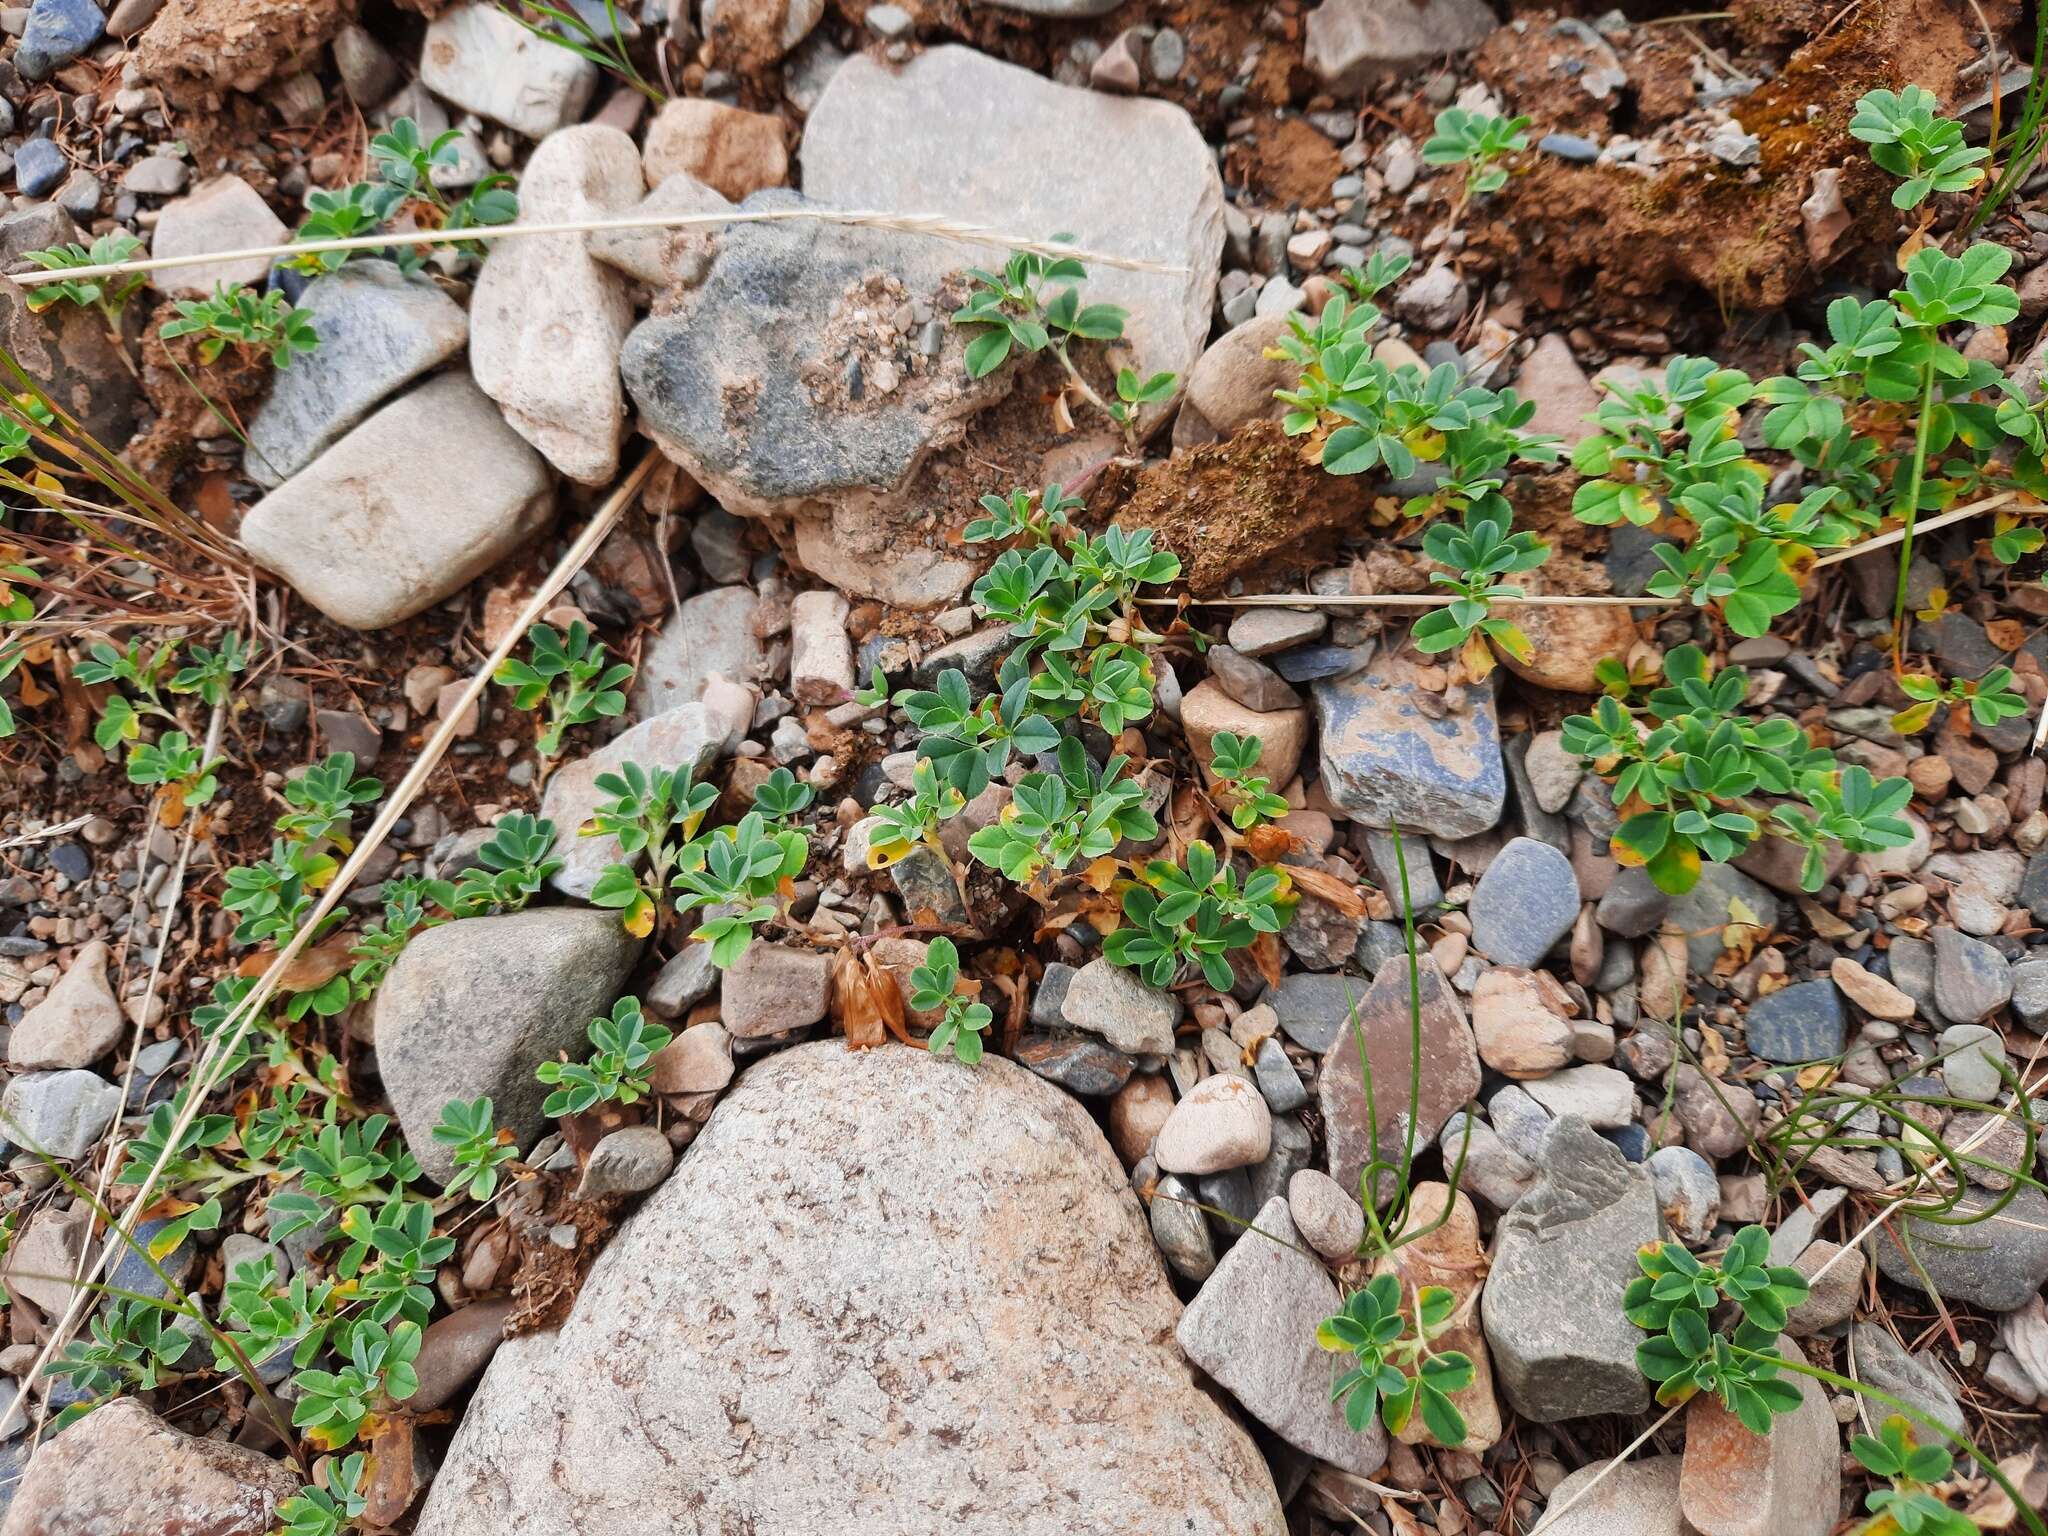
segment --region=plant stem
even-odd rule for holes
[[[1919,409],[1916,424],[1913,456],[1907,492],[1901,515],[1903,526],[1895,595],[1893,668],[1896,676],[1902,674],[1906,640],[1905,626],[1912,552],[1920,498],[1925,472],[1930,411],[1934,386],[1934,371],[1931,364],[1923,364]]]

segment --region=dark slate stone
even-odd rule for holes
[[[48,857],[51,867],[74,883],[79,884],[89,879],[92,872],[92,861],[89,852],[79,843],[66,841],[54,844],[48,849]]]
[[[1341,677],[1359,669],[1366,659],[1359,651],[1349,647],[1323,644],[1299,647],[1264,659],[1283,678],[1292,683],[1301,683],[1327,678]]]
[[[1290,973],[1264,995],[1263,1001],[1273,1007],[1282,1030],[1297,1043],[1321,1055],[1327,1053],[1345,1031],[1355,1008],[1361,1005],[1372,984],[1369,978],[1344,974]]]
[[[93,0],[34,0],[13,64],[26,80],[42,80],[55,70],[77,58],[101,39],[105,31],[105,16]]]
[[[68,162],[61,149],[50,139],[38,137],[25,142],[15,156],[15,171],[18,193],[25,197],[42,197],[52,191],[69,171]]]
[[[2048,847],[2033,854],[2028,862],[2018,890],[2018,898],[2038,923],[2048,923]]]
[[[1015,1059],[1036,1074],[1078,1095],[1105,1096],[1115,1093],[1128,1080],[1135,1066],[1131,1058],[1088,1036],[1053,1036],[1032,1034],[1020,1038],[1015,1049]]]
[[[1063,1007],[1069,986],[1078,969],[1071,965],[1056,961],[1048,963],[1031,1003],[1030,1021],[1037,1029],[1057,1029],[1064,1025]]]
[[[162,1298],[168,1294],[165,1277],[182,1289],[190,1278],[197,1262],[198,1252],[193,1240],[189,1235],[171,1252],[156,1261],[164,1275],[159,1275],[137,1248],[146,1248],[171,1224],[169,1218],[142,1220],[133,1228],[134,1246],[124,1246],[107,1281],[115,1291]]]
[[[1787,1064],[1820,1060],[1840,1055],[1844,1047],[1846,1022],[1840,993],[1831,980],[1821,979],[1792,985],[1757,1001],[1749,1009],[1745,1022],[1747,1043],[1753,1055],[1769,1061]]]

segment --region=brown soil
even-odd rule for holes
[[[1823,39],[1796,52],[1783,73],[1732,108],[1743,127],[1761,139],[1761,164],[1746,171],[1702,159],[1671,168],[1650,181],[1633,172],[1539,158],[1501,194],[1487,223],[1474,229],[1468,250],[1503,268],[1515,267],[1532,295],[1560,309],[1566,295],[1589,295],[1597,312],[1656,319],[1642,304],[1677,287],[1704,290],[1722,310],[1779,308],[1816,282],[1818,274],[1806,257],[1799,206],[1809,193],[1812,171],[1835,164],[1845,165],[1844,197],[1850,207],[1875,209],[1870,227],[1851,232],[1844,243],[1881,238],[1892,220],[1888,203],[1872,191],[1883,179],[1846,133],[1855,100],[1867,90],[1914,81],[1946,99],[1961,65],[1975,55],[1971,34],[1941,0],[1892,0],[1863,6]]]
[[[1230,186],[1247,188],[1257,202],[1285,207],[1320,207],[1329,204],[1331,183],[1344,173],[1338,148],[1323,134],[1302,118],[1265,115],[1255,120],[1251,134],[1231,141],[1224,156],[1224,175]]]
[[[1113,521],[1120,527],[1153,529],[1160,544],[1179,555],[1190,592],[1197,597],[1217,595],[1235,578],[1256,572],[1262,590],[1281,590],[1286,579],[1319,563],[1345,534],[1363,529],[1372,483],[1369,477],[1338,478],[1303,460],[1300,445],[1286,437],[1278,422],[1256,421],[1225,441],[1183,452],[1170,461],[1147,466]]]
[[[168,490],[176,473],[199,462],[197,440],[227,438],[245,429],[248,412],[267,391],[271,375],[267,357],[252,349],[230,345],[211,365],[199,362],[197,337],[179,337],[167,344],[162,339],[158,327],[175,312],[166,304],[143,343],[143,387],[158,419],[130,445],[128,457],[151,482]]]

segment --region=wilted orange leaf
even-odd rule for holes
[[[1295,886],[1316,896],[1349,918],[1362,919],[1367,915],[1366,903],[1355,882],[1348,882],[1321,869],[1303,866],[1290,866],[1286,871]]]

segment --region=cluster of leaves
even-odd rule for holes
[[[546,1098],[542,1111],[552,1117],[584,1113],[603,1103],[635,1104],[649,1092],[646,1065],[673,1038],[666,1028],[647,1019],[638,998],[626,995],[615,1002],[608,1016],[592,1019],[587,1032],[594,1051],[585,1062],[543,1062],[536,1070],[537,1079],[554,1089]]]
[[[1077,859],[1090,862],[1108,857],[1124,839],[1151,839],[1159,833],[1156,818],[1144,805],[1145,786],[1125,772],[1130,760],[1118,754],[1097,770],[1079,739],[1069,736],[1059,741],[1056,771],[1029,773],[1017,783],[1012,799],[995,822],[975,832],[967,841],[971,855],[1019,885],[1031,885],[1043,871],[1065,872]]]
[[[963,357],[970,378],[985,378],[1017,351],[1032,354],[1049,352],[1059,361],[1074,390],[1128,431],[1135,427],[1141,408],[1171,399],[1178,381],[1171,371],[1142,376],[1129,366],[1117,369],[1114,399],[1105,400],[1082,377],[1069,351],[1075,341],[1115,342],[1122,339],[1128,312],[1115,304],[1083,302],[1079,284],[1086,279],[1086,268],[1078,258],[1019,251],[1011,254],[1001,272],[969,269],[973,286],[966,302],[951,316],[953,323],[973,329]],[[1055,235],[1055,242],[1071,242],[1072,236]]]
[[[1965,145],[1963,124],[1939,114],[1937,98],[1919,86],[1907,85],[1902,91],[1872,90],[1859,99],[1848,130],[1854,138],[1869,145],[1871,158],[1878,166],[1902,180],[1892,197],[1893,206],[1902,209],[1917,207],[1935,192],[1966,192],[1983,181],[1990,149]]]
[[[1968,1515],[1950,1508],[1937,1486],[1949,1480],[1953,1467],[1953,1456],[1941,1445],[1918,1446],[1910,1421],[1900,1414],[1886,1418],[1877,1437],[1858,1435],[1851,1439],[1850,1450],[1857,1462],[1874,1476],[1886,1480],[1888,1486],[1873,1489],[1865,1496],[1865,1507],[1872,1512],[1872,1519],[1858,1528],[1857,1536],[1978,1536],[1979,1527]]]
[[[168,699],[188,696],[210,707],[219,707],[257,653],[230,630],[215,649],[193,641],[181,651],[176,641],[149,646],[135,639],[124,650],[104,641],[94,643],[73,674],[83,683],[110,686],[94,731],[95,742],[112,755],[126,750],[129,782],[157,788],[187,809],[207,804],[217,792],[219,759],[207,760]],[[141,740],[147,723],[167,726],[153,743]]]
[[[1968,712],[1969,717],[1979,728],[1992,729],[2005,719],[2026,714],[2029,704],[2015,686],[2016,678],[2011,668],[1998,665],[1977,680],[1953,679],[1945,683],[1934,677],[1918,674],[1901,675],[1897,680],[1901,690],[1915,702],[1893,715],[1892,728],[1903,735],[1914,735],[1926,729],[1938,708],[1944,704]]]
[[[515,708],[541,711],[542,720],[535,745],[543,759],[559,756],[566,731],[573,727],[622,714],[626,704],[623,688],[634,672],[626,663],[606,664],[607,648],[593,638],[585,623],[573,621],[566,634],[540,623],[528,630],[529,660],[508,657],[495,671],[494,681],[513,690]]]
[[[31,312],[40,312],[60,302],[98,311],[110,332],[119,335],[126,304],[147,280],[146,273],[135,272],[87,278],[70,278],[33,284],[26,289],[26,301]],[[130,234],[118,230],[97,236],[89,247],[74,243],[24,253],[24,258],[43,270],[55,272],[115,265],[131,261],[142,248],[142,241]]]
[[[1270,780],[1257,772],[1264,745],[1257,735],[1240,736],[1230,731],[1220,731],[1212,738],[1210,771],[1228,808],[1231,823],[1238,831],[1248,831],[1263,822],[1276,820],[1288,814],[1287,800],[1272,791]]]
[[[1435,1350],[1433,1342],[1452,1326],[1457,1301],[1453,1292],[1443,1287],[1419,1287],[1413,1295],[1413,1318],[1404,1310],[1399,1280],[1385,1272],[1346,1298],[1341,1311],[1319,1324],[1316,1341],[1325,1351],[1348,1358],[1349,1364],[1333,1381],[1330,1399],[1342,1403],[1347,1423],[1354,1432],[1363,1432],[1377,1413],[1389,1432],[1399,1435],[1418,1411],[1428,1431],[1443,1447],[1456,1448],[1466,1441],[1469,1426],[1451,1396],[1471,1385],[1476,1370],[1470,1357],[1459,1350]]]
[[[1499,494],[1489,494],[1467,505],[1458,524],[1445,519],[1432,523],[1423,534],[1424,553],[1440,568],[1432,573],[1431,582],[1451,588],[1457,594],[1450,604],[1428,610],[1414,625],[1410,635],[1417,649],[1430,654],[1459,649],[1465,672],[1475,677],[1484,677],[1494,665],[1489,641],[1518,661],[1532,660],[1532,647],[1524,631],[1511,620],[1492,616],[1492,605],[1501,599],[1523,596],[1523,588],[1500,578],[1539,567],[1547,559],[1550,548],[1530,532],[1510,532],[1511,509]]]
[[[1122,894],[1121,909],[1126,923],[1104,937],[1104,955],[1114,963],[1130,968],[1153,987],[1169,987],[1186,966],[1197,967],[1211,988],[1228,991],[1235,978],[1227,953],[1253,945],[1261,933],[1277,933],[1291,915],[1296,899],[1284,868],[1259,867],[1243,878],[1203,840],[1188,844],[1180,864],[1159,860],[1148,862]]]
[[[979,1062],[984,1054],[983,1036],[992,1024],[991,1008],[960,991],[959,951],[952,940],[940,935],[931,940],[924,962],[911,971],[909,1001],[911,1008],[940,1015],[927,1040],[927,1049],[935,1054],[953,1053],[961,1063],[971,1066]]]
[[[596,788],[606,797],[579,833],[616,837],[627,858],[603,869],[589,897],[594,904],[620,911],[629,932],[650,934],[665,908],[679,916],[701,908],[706,916],[690,937],[711,945],[712,961],[721,968],[731,966],[777,910],[775,902],[808,861],[808,843],[802,832],[786,824],[808,807],[816,791],[780,768],[758,789],[755,804],[737,823],[700,831],[718,796],[714,786],[697,783],[689,768],[650,770],[629,762],[596,778]]]
[[[296,357],[310,354],[319,345],[311,311],[293,306],[282,292],[274,290],[260,294],[245,286],[229,287],[221,283],[210,298],[176,301],[176,315],[163,323],[159,333],[165,340],[188,335],[200,337],[197,348],[201,362],[212,364],[230,344],[268,353],[274,367],[287,369]]]
[[[1629,1320],[1652,1335],[1637,1350],[1638,1368],[1657,1385],[1656,1400],[1667,1407],[1683,1403],[1702,1390],[1710,1392],[1754,1434],[1768,1434],[1773,1416],[1796,1408],[1803,1399],[1797,1385],[1779,1378],[1775,1342],[1791,1310],[1806,1298],[1810,1287],[1796,1268],[1767,1264],[1769,1238],[1762,1226],[1750,1225],[1736,1232],[1718,1266],[1706,1264],[1675,1242],[1651,1243],[1638,1252],[1641,1274],[1624,1289],[1623,1308]],[[1724,1300],[1735,1306],[1739,1318],[1730,1336],[1715,1333],[1709,1316]]]
[[[518,206],[510,175],[495,172],[477,181],[459,201],[451,202],[436,185],[432,173],[459,165],[461,130],[451,129],[425,142],[415,120],[403,116],[369,142],[373,178],[334,192],[317,188],[308,195],[309,214],[296,233],[301,242],[369,236],[382,230],[408,204],[441,229],[456,230],[506,224],[517,218]],[[352,251],[310,251],[293,259],[292,266],[310,274],[334,271],[346,263]],[[405,273],[417,272],[424,262],[416,248],[400,244],[386,253]]]
[[[1737,713],[1748,690],[1747,672],[1736,666],[1715,673],[1700,648],[1685,645],[1664,657],[1665,686],[1648,694],[1648,723],[1613,693],[1602,697],[1591,714],[1571,716],[1563,723],[1563,748],[1611,784],[1621,822],[1612,840],[1614,856],[1625,865],[1645,868],[1661,890],[1680,894],[1697,883],[1703,862],[1726,863],[1744,851],[1762,832],[1760,796],[1790,797],[1804,804],[1778,804],[1769,811],[1776,834],[1806,849],[1801,884],[1812,891],[1823,884],[1825,847],[1832,842],[1861,853],[1910,843],[1911,829],[1901,816],[1912,789],[1903,777],[1878,781],[1861,765],[1839,769],[1830,750],[1814,746],[1796,722],[1782,716],[1750,721]]]
[[[1464,197],[1493,193],[1506,185],[1509,170],[1498,162],[1508,155],[1526,150],[1531,119],[1525,116],[1508,119],[1489,113],[1454,107],[1441,111],[1435,119],[1434,132],[1421,149],[1424,162],[1433,166],[1464,165],[1468,169]]]

